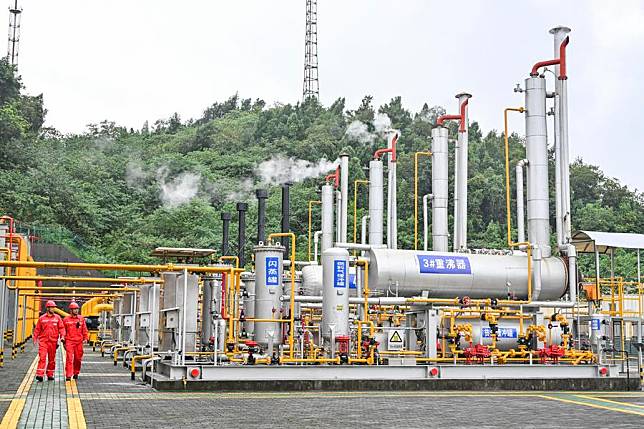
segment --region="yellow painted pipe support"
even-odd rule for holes
[[[154,357],[154,355],[150,354],[146,355],[136,355],[132,357],[130,369],[131,369],[131,380],[135,380],[136,376],[136,362],[140,360],[142,361],[142,360]]]

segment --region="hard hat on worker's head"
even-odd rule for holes
[[[57,307],[56,303],[52,300],[48,300],[46,304],[46,308],[55,307]]]
[[[69,309],[79,309],[79,305],[74,301],[69,304]]]

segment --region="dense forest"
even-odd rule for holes
[[[235,212],[236,201],[247,201],[250,205],[248,216],[249,250],[256,231],[255,189],[262,186],[269,190],[267,231],[279,230],[280,212],[280,182],[295,181],[292,189],[291,226],[298,235],[298,255],[305,260],[307,244],[307,201],[318,198],[319,184],[341,152],[350,154],[351,180],[367,178],[365,167],[376,148],[386,145],[381,130],[388,126],[400,130],[398,171],[399,247],[413,247],[413,152],[430,149],[430,133],[436,118],[445,109],[428,103],[416,114],[404,108],[400,96],[377,108],[369,95],[354,110],[341,98],[326,108],[313,99],[303,103],[266,105],[263,100],[241,99],[236,95],[207,107],[200,118],[183,120],[177,114],[135,130],[107,121],[89,125],[82,135],[62,135],[53,128],[43,128],[45,113],[42,96],[26,96],[21,81],[4,59],[0,64],[0,184],[0,211],[20,219],[20,227],[41,241],[66,244],[87,261],[116,262],[151,262],[150,251],[157,246],[206,247],[221,248],[221,211]],[[475,121],[470,124],[469,181],[469,240],[472,247],[502,248],[505,244],[505,202],[502,135],[493,130],[484,134]],[[644,232],[644,194],[621,185],[617,180],[605,176],[599,168],[575,159],[571,167],[573,229],[631,232]],[[634,276],[634,254],[620,251],[616,260],[619,272]],[[526,154],[520,135],[510,135],[512,166]],[[422,157],[420,193],[429,193],[429,161]],[[358,202],[360,217],[367,204],[367,196],[363,187]],[[232,223],[231,237],[236,237],[236,222]]]

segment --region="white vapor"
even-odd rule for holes
[[[255,169],[255,175],[260,178],[262,185],[277,185],[289,182],[295,183],[310,178],[317,177],[336,168],[340,161],[329,161],[323,158],[317,162],[313,162],[294,158],[288,158],[283,155],[277,155],[268,160],[261,162]]]
[[[165,207],[173,208],[185,203],[196,197],[199,191],[201,180],[201,175],[189,172],[185,172],[168,181],[168,171],[167,167],[161,167],[157,172],[157,177],[160,189],[160,197]]]

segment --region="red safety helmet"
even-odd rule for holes
[[[56,303],[52,300],[48,300],[46,304],[46,308],[53,307],[57,307]]]
[[[80,308],[78,304],[74,301],[69,304],[69,309],[78,309]]]

